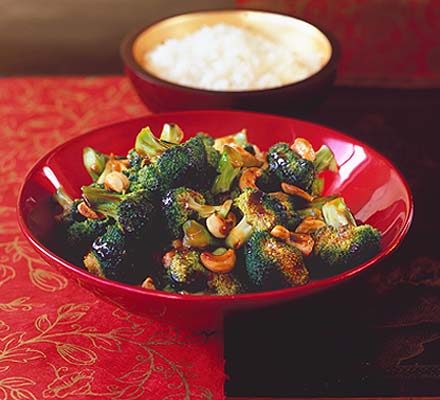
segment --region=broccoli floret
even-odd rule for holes
[[[175,188],[184,185],[190,186],[196,188],[206,187],[210,185],[215,173],[215,169],[209,164],[215,162],[215,155],[216,150],[210,147],[209,159],[204,137],[200,135],[192,138],[182,145],[172,147],[163,153],[156,163],[159,174],[167,188]]]
[[[217,169],[218,174],[216,178],[212,187],[212,193],[217,194],[227,192],[231,189],[231,185],[239,174],[243,165],[242,157],[235,149],[227,145],[224,145],[222,154],[221,154]]]
[[[93,180],[93,181],[97,181],[100,176],[104,170],[107,162],[110,157],[90,147],[83,148],[83,163],[87,171]]]
[[[243,286],[239,280],[232,273],[222,274],[218,274],[212,273],[209,277],[207,282],[208,292],[215,295],[236,295],[244,292]]]
[[[98,276],[126,283],[135,284],[139,284],[148,276],[156,277],[158,266],[145,248],[144,242],[134,240],[126,235],[117,225],[110,225],[102,236],[100,236],[93,242],[90,250],[83,260],[85,268],[90,272]]]
[[[130,186],[130,191],[134,192],[141,190],[145,191],[149,193],[152,199],[155,199],[163,194],[168,188],[166,180],[162,176],[159,172],[156,164],[151,164],[144,166],[137,171],[133,171],[129,176],[129,180],[132,182]]]
[[[207,162],[210,167],[216,169],[219,162],[220,156],[220,152],[215,149],[214,146],[214,139],[208,135],[203,133],[199,133],[195,136],[198,138],[202,141],[203,144],[205,149]]]
[[[253,189],[245,189],[241,195],[235,199],[234,204],[243,214],[246,218],[247,222],[253,226],[258,230],[267,230],[279,223],[279,217],[278,213],[284,210],[277,199],[268,195],[261,191]]]
[[[315,242],[314,249],[314,254],[318,257],[319,261],[328,266],[338,269],[342,269],[362,263],[375,255],[380,250],[380,242],[381,236],[378,230],[368,225],[355,226],[347,225],[338,229],[331,226],[322,227],[314,235]]]
[[[61,206],[61,213],[57,214],[56,219],[62,224],[67,227],[76,222],[84,221],[85,217],[78,212],[78,205],[84,200],[80,199],[73,200],[65,191],[61,186],[52,197],[58,205]]]
[[[342,269],[356,265],[365,261],[373,256],[379,251],[380,247],[381,234],[378,230],[366,224],[357,226],[354,218],[342,198],[339,197],[325,204],[322,208],[324,219],[327,225],[319,229],[314,235],[315,242],[314,249],[314,254],[319,263],[323,264],[336,269]]]
[[[279,196],[265,193],[259,190],[253,189],[245,189],[240,196],[234,200],[234,205],[239,208],[250,224],[258,230],[269,230],[278,224],[286,226],[296,226],[299,222],[299,218],[294,209],[294,205],[288,197]]]
[[[94,241],[92,245],[92,250],[84,257],[84,265],[88,271],[98,276],[119,281],[126,281],[128,277],[126,272],[130,272],[125,268],[127,258],[126,239],[124,234],[117,226],[110,226],[105,233]]]
[[[143,161],[144,159],[137,153],[135,149],[131,149],[127,154],[127,158],[129,162],[130,167],[129,171],[136,171],[140,169],[143,165]],[[128,176],[130,175],[129,173]]]
[[[304,262],[301,252],[294,247],[284,242],[277,240],[267,232],[257,231],[251,237],[247,243],[245,249],[245,257],[246,269],[251,283],[256,290],[272,290],[295,286],[303,285],[309,281],[309,274]]]
[[[141,157],[146,158],[153,160],[160,156],[164,152],[175,144],[162,141],[156,138],[152,132],[149,127],[144,127],[138,134],[136,138],[135,145],[135,150]]]
[[[132,183],[131,190],[133,191],[142,188],[156,194],[163,194],[166,190],[186,185],[191,187],[198,188],[209,187],[214,179],[215,171],[219,156],[217,152],[210,144],[212,139],[205,135],[200,134],[181,145],[174,145],[161,153],[160,157],[155,157],[155,163],[145,166],[140,169],[129,172],[128,176]]]
[[[156,210],[147,191],[138,191],[126,194],[125,195],[107,191],[108,190],[87,186],[82,188],[84,197],[94,210],[106,216],[114,219],[122,230],[128,235],[135,238],[140,238],[152,230],[154,226]]]
[[[187,220],[192,219],[206,218],[215,212],[227,213],[230,210],[225,210],[225,205],[214,206],[205,204],[205,199],[201,193],[185,187],[180,187],[167,192],[162,199],[162,204],[169,230],[174,238],[180,237],[182,230],[181,231],[182,226]]]
[[[272,146],[267,153],[267,160],[269,164],[269,173],[274,176],[280,181],[299,187],[309,192],[315,177],[315,168],[312,162],[301,157],[300,155],[290,148],[288,144],[280,142]]]
[[[291,230],[295,229],[301,221],[301,217],[296,210],[302,199],[280,192],[266,194],[269,198],[273,198],[282,205],[283,209],[281,209],[278,213],[280,220],[285,227]]]
[[[183,146],[188,152],[190,161],[189,166],[189,177],[186,184],[198,188],[208,188],[211,186],[216,174],[216,169],[219,161],[220,155],[216,149],[212,145],[212,138],[203,134],[199,134],[188,140]]]
[[[272,229],[276,225],[280,225],[292,227],[296,227],[300,220],[292,205],[286,200],[282,201],[275,195],[267,194],[259,190],[253,189],[245,189],[234,201],[234,205],[242,212],[243,216],[241,220],[230,232],[225,240],[227,246],[233,248],[238,248],[244,244],[255,230],[260,231],[264,231]]]
[[[201,264],[198,251],[182,249],[173,252],[173,255],[169,258],[167,266],[166,266],[171,285],[175,290],[180,291],[184,290],[190,292],[196,292],[205,290],[207,279],[209,275],[209,271]]]
[[[104,218],[106,219],[87,219],[83,221],[79,222],[75,222],[67,228],[66,233],[66,243],[70,248],[74,249],[75,253],[79,253],[83,256],[85,251],[89,248],[94,240],[99,236],[103,235],[110,223],[110,219]]]

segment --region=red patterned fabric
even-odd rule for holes
[[[101,78],[33,78],[0,80],[0,367],[0,400],[51,399],[223,399],[224,374],[223,369],[222,338],[217,336],[206,338],[191,336],[171,329],[151,320],[126,313],[115,306],[104,302],[58,273],[39,258],[20,234],[16,223],[15,208],[17,194],[25,173],[39,157],[56,145],[92,127],[148,113],[131,89],[127,80],[119,77]]]
[[[272,1],[258,0],[236,0],[238,7],[270,10],[294,15],[316,24],[334,35],[341,44],[342,56],[337,84],[359,86],[394,87],[440,87],[440,0],[276,0]]]

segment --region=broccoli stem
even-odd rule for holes
[[[197,212],[201,218],[207,218],[216,212],[223,216],[225,216],[228,214],[232,204],[232,201],[226,200],[222,205],[218,206],[207,205],[203,205],[198,202],[191,197],[186,200],[186,206],[193,210]]]
[[[324,179],[320,177],[315,177],[312,184],[311,191],[313,196],[319,196],[322,194],[324,187]]]
[[[100,176],[104,170],[107,162],[109,158],[108,156],[90,147],[83,148],[83,163],[87,171],[93,180],[93,181],[97,181]]]
[[[235,249],[240,247],[247,242],[247,241],[251,236],[254,231],[253,226],[248,223],[244,216],[239,223],[231,230],[225,240],[225,244],[230,248],[235,248]]]
[[[174,144],[180,144],[182,141],[184,136],[183,132],[180,127],[176,124],[172,124],[164,123],[163,128],[160,136],[160,140],[166,142]]]
[[[323,205],[322,211],[326,224],[331,226],[337,229],[347,225],[356,226],[356,222],[352,214],[346,205],[342,197],[339,197],[335,199],[328,202]]]
[[[117,205],[123,200],[122,195],[114,192],[111,192],[101,188],[93,186],[83,186],[82,189],[83,197],[88,204],[93,209],[98,212],[116,219]]]
[[[236,150],[229,146],[225,145],[221,156],[219,162],[217,170],[218,174],[215,180],[212,189],[212,193],[216,194],[228,192],[235,178],[239,175],[243,162],[241,155]]]
[[[194,220],[189,220],[184,223],[182,227],[184,232],[183,244],[185,247],[196,248],[204,248],[215,244],[216,242],[203,225]]]
[[[313,163],[317,174],[327,169],[333,172],[337,172],[338,168],[335,157],[331,149],[327,145],[322,145],[316,154],[316,157]]]
[[[154,158],[159,156],[166,150],[174,145],[173,143],[168,143],[160,140],[156,138],[152,132],[149,127],[144,127],[138,134],[136,138],[135,145],[135,149],[137,153],[144,157]]]
[[[73,200],[65,191],[63,187],[59,187],[56,191],[53,197],[58,204],[60,205],[65,212],[69,212],[73,204]]]

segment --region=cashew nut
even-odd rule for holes
[[[84,202],[82,202],[78,204],[77,209],[80,214],[85,217],[91,219],[99,219],[99,215],[93,210]]]
[[[155,290],[156,288],[154,284],[154,282],[152,278],[151,277],[147,277],[143,282],[141,286],[142,288],[147,289]]]
[[[183,246],[183,244],[181,240],[180,239],[176,239],[172,241],[172,247],[177,250],[182,248]]]
[[[128,188],[130,184],[129,179],[123,173],[115,171],[113,171],[106,176],[104,182],[104,186],[107,190],[111,190],[118,193],[122,193],[126,191]]]
[[[105,180],[105,179],[110,173],[115,172],[121,172],[127,169],[129,165],[129,161],[126,159],[115,159],[113,154],[110,154],[109,159],[107,162],[103,171],[99,177],[97,181],[98,184],[104,184]]]
[[[313,201],[314,197],[307,192],[300,188],[296,186],[288,184],[289,183],[282,182],[281,185],[282,190],[286,193],[290,195],[298,196],[304,198],[306,201],[311,202]]]
[[[260,167],[263,163],[264,162],[260,160],[255,156],[249,152],[244,149],[243,147],[235,145],[230,145],[241,155],[244,167]]]
[[[164,254],[164,255],[162,258],[162,263],[165,268],[169,268],[171,264],[171,262],[173,258],[176,254],[176,250],[174,249],[173,249]]]
[[[298,226],[295,230],[296,233],[312,233],[324,226],[326,225],[324,221],[317,219],[313,217],[307,217],[303,219],[303,220]]]
[[[206,225],[209,231],[214,237],[219,238],[225,238],[233,227],[234,227],[236,223],[236,219],[235,214],[229,212],[226,218],[221,216],[219,213],[215,213],[208,217],[206,221]]]
[[[276,225],[271,231],[271,235],[275,237],[283,240],[287,243],[297,248],[306,256],[310,255],[313,249],[314,241],[311,235],[304,233],[300,233],[292,232],[280,225]]]
[[[209,270],[215,273],[227,273],[231,271],[234,267],[236,262],[236,255],[234,250],[230,249],[220,255],[216,255],[212,253],[207,252],[203,252],[200,256],[201,263]]]
[[[246,168],[241,175],[239,181],[239,186],[241,190],[248,188],[255,189],[259,189],[256,185],[256,180],[260,177],[262,176],[262,171],[260,168],[254,167],[249,167],[251,168]]]
[[[303,138],[296,138],[294,142],[291,146],[291,149],[298,153],[301,157],[305,159],[313,162],[314,161],[316,156],[315,153],[314,149],[309,141]]]

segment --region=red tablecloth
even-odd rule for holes
[[[16,222],[15,209],[17,194],[25,173],[39,157],[56,145],[95,126],[148,113],[139,101],[125,79],[118,77],[99,78],[24,78],[0,80],[0,359],[0,399],[18,400],[55,398],[80,399],[218,399],[223,398],[224,373],[223,368],[222,338],[214,336],[209,338],[191,336],[171,329],[151,320],[126,313],[115,306],[101,300],[58,273],[38,257],[21,235]]]

